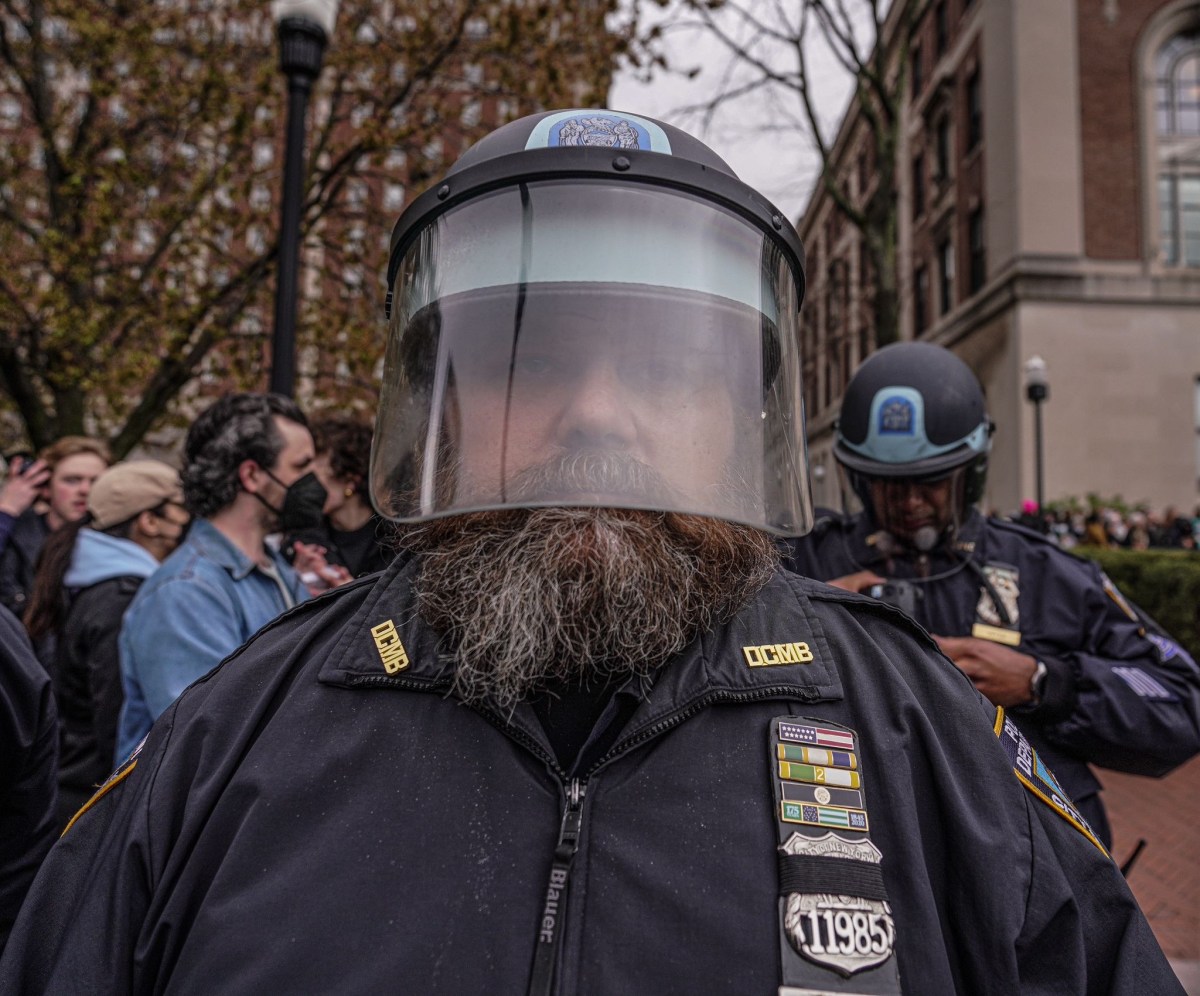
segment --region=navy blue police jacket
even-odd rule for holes
[[[703,635],[661,669],[640,700],[612,745],[573,771],[562,771],[532,709],[523,704],[503,715],[459,703],[449,689],[453,665],[419,617],[412,584],[418,562],[401,557],[387,572],[295,607],[189,689],[157,722],[143,747],[84,808],[51,853],[29,897],[0,969],[0,991],[27,993],[525,993],[538,945],[552,914],[559,939],[555,993],[776,994],[781,982],[781,943],[772,721],[783,716],[854,730],[872,835],[895,921],[895,953],[904,993],[1182,993],[1113,860],[1020,782],[993,729],[996,713],[920,631],[889,606],[781,572],[729,622]],[[561,909],[550,909],[547,886],[566,813],[576,816],[577,847]]]
[[[50,677],[40,664],[17,617],[0,606],[0,953],[5,949],[7,938],[38,868],[53,843],[57,828],[55,816],[57,794],[58,720]]]
[[[1141,617],[1095,563],[1078,558],[1036,531],[973,511],[959,534],[955,556],[933,553],[912,617],[930,633],[945,636],[967,636],[980,632],[1012,640],[1014,648],[1043,662],[1048,669],[1043,695],[1038,706],[1013,708],[1008,714],[1033,744],[1103,843],[1111,845],[1111,834],[1100,796],[1101,784],[1088,764],[1139,775],[1163,776],[1200,751],[1200,670],[1184,649]],[[811,579],[830,580],[868,568],[890,579],[913,579],[917,567],[901,557],[887,563],[869,542],[873,529],[864,515],[823,517],[810,534],[792,542],[785,566]],[[1012,617],[1012,626],[1004,627],[977,570],[967,563],[968,558],[989,576]]]

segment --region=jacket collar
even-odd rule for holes
[[[198,551],[203,557],[228,571],[234,580],[240,581],[246,577],[255,569],[256,565],[207,519],[196,519],[190,527],[185,544]],[[268,555],[278,563],[280,557],[267,546]]]
[[[661,669],[620,739],[625,740],[687,709],[722,700],[788,698],[809,701],[842,699],[843,695],[838,668],[821,623],[803,589],[804,581],[778,570],[768,585],[727,624],[702,635]],[[420,619],[413,584],[419,569],[419,559],[402,555],[393,562],[347,625],[319,672],[321,682],[346,686],[400,687],[449,694],[455,667],[452,656],[439,651],[439,635]],[[524,704],[505,720],[541,742],[544,738],[531,708]]]

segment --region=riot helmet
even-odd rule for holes
[[[538,506],[607,506],[709,515],[792,536],[808,530],[812,518],[801,400],[798,316],[804,292],[803,251],[796,231],[772,205],[741,181],[711,149],[679,129],[645,117],[607,110],[566,110],[532,115],[503,126],[466,151],[442,179],[405,209],[393,231],[388,272],[388,339],[371,466],[372,501],[384,516],[409,523],[462,512]]]
[[[923,553],[954,538],[970,507],[982,497],[993,428],[980,383],[967,364],[943,347],[921,342],[894,343],[876,352],[861,365],[847,386],[837,424],[834,455],[873,525],[885,532],[901,548]]]

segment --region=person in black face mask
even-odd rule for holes
[[[393,530],[371,506],[367,485],[373,431],[370,425],[352,414],[333,414],[314,421],[312,427],[316,448],[315,475],[324,488],[324,502],[314,517],[311,506],[316,504],[316,488],[305,487],[306,518],[315,524],[290,528],[281,547],[314,593],[386,568],[395,556]]]
[[[278,528],[286,534],[278,547],[297,572],[309,593],[314,595],[352,580],[352,575],[343,565],[329,562],[327,555],[328,550],[313,533],[323,523],[323,509],[329,494],[315,473],[309,472],[286,488],[282,505],[278,509],[258,495],[263,504],[277,515]],[[311,538],[309,543],[301,540],[300,535]],[[277,483],[283,484],[271,475]]]
[[[327,495],[326,490],[313,472],[307,473],[290,485],[286,485],[273,474],[267,471],[267,476],[284,488],[284,499],[281,507],[276,508],[264,499],[261,494],[255,495],[266,507],[277,515],[279,528],[286,531],[309,528],[320,522],[323,508]]]
[[[289,399],[278,395],[247,393],[225,396],[196,418],[186,438],[182,476],[185,504],[194,519],[188,538],[141,587],[124,618],[119,643],[126,699],[121,716],[115,760],[120,763],[144,737],[155,720],[188,685],[203,675],[273,618],[311,595],[294,568],[267,540],[268,536],[319,522],[326,494],[313,471],[315,447],[304,413]],[[310,556],[306,566],[323,565],[323,556]]]

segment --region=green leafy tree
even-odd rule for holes
[[[268,3],[247,0],[0,0],[0,353],[0,381],[10,415],[35,447],[66,433],[93,432],[109,439],[120,456],[163,422],[186,420],[193,394],[239,388],[264,389],[273,300],[286,95]],[[616,1],[344,0],[310,107],[302,230],[304,245],[299,341],[302,379],[314,408],[334,389],[339,404],[371,402],[383,328],[381,279],[398,196],[407,200],[464,147],[499,122],[542,107],[604,102],[614,61],[630,39],[630,18],[620,19]]]

